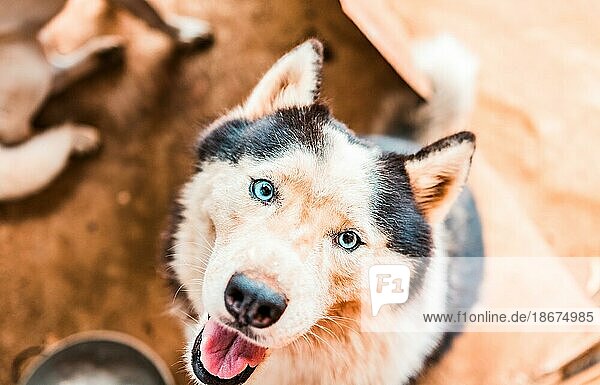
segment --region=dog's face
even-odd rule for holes
[[[361,286],[360,271],[361,261],[386,257],[401,258],[411,265],[417,277],[423,274],[432,251],[431,228],[442,219],[465,181],[474,147],[473,134],[462,133],[444,139],[411,156],[385,153],[356,137],[318,101],[323,49],[318,41],[310,41],[299,46],[279,60],[264,76],[245,103],[214,123],[205,131],[198,144],[198,171],[184,189],[179,203],[182,209],[174,236],[170,264],[181,290],[201,320],[190,340],[191,368],[202,383],[242,384],[268,354],[268,349],[283,349],[306,334],[334,311],[347,304],[360,302]]]

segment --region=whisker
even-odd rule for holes
[[[355,322],[353,323],[358,323],[358,320],[351,318],[342,316],[332,315],[327,315],[327,317],[337,319],[345,320]]]
[[[208,263],[204,261],[198,261],[201,263],[196,263],[178,262],[172,263],[169,265],[174,266],[193,267],[199,268],[197,267],[203,267],[203,268],[207,267]]]
[[[302,335],[303,339],[308,347],[312,357],[313,353],[314,347],[312,342],[308,337],[306,334],[304,334]]]
[[[212,246],[209,244],[203,244],[192,241],[180,241],[175,243],[165,251],[170,251],[175,248],[178,247],[185,245],[192,245],[200,247],[209,252],[212,252],[213,250]],[[206,242],[207,242],[204,238],[202,239]]]
[[[183,282],[178,288],[175,293],[172,300],[172,305],[174,305],[178,295],[181,290],[182,290],[184,286]]]
[[[192,264],[184,263],[175,263],[170,265],[172,270],[175,267],[184,267],[189,268],[195,271],[200,273],[204,273],[207,266],[200,266]]]
[[[357,334],[359,334],[359,331],[353,328],[339,322],[329,316],[323,316],[322,318],[326,320],[330,321],[340,328],[340,330],[345,330],[343,329],[349,330]]]
[[[195,322],[193,323],[198,323],[199,321],[188,313],[180,309],[178,309],[180,313],[186,316],[191,320]],[[189,325],[188,325],[186,326],[191,326]]]
[[[333,332],[333,331],[326,327],[317,323],[313,326],[315,326],[327,333],[333,337],[339,342],[341,341],[340,337],[334,333]]]
[[[310,330],[307,332],[312,336],[317,339],[324,344],[330,349],[332,353],[334,353],[340,357],[343,357],[340,352],[335,349],[332,345],[323,338]]]

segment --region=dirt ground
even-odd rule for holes
[[[74,0],[48,31],[47,43],[66,52],[98,33],[118,33],[127,39],[126,65],[94,76],[51,99],[39,116],[41,125],[67,119],[100,127],[104,146],[97,156],[74,160],[63,174],[44,192],[20,202],[0,203],[0,306],[0,384],[10,383],[11,362],[22,350],[84,330],[108,329],[126,332],[149,344],[170,365],[180,384],[186,384],[179,360],[183,341],[177,320],[167,313],[172,296],[156,270],[160,236],[174,194],[193,168],[193,141],[202,124],[242,100],[260,75],[278,56],[311,35],[323,39],[329,48],[324,77],[324,93],[338,118],[360,133],[370,132],[386,96],[407,92],[403,82],[341,10],[338,2],[321,0],[264,2],[255,0],[237,1],[156,0],[161,9],[204,18],[214,24],[216,43],[206,51],[173,55],[166,39],[126,14],[105,11],[100,0]],[[584,1],[550,4],[542,1],[519,2],[520,12],[513,12],[515,2],[441,1],[424,2],[413,0],[394,3],[411,31],[419,35],[447,29],[464,41],[481,59],[480,92],[471,128],[479,135],[471,183],[483,214],[487,252],[497,255],[547,255],[581,256],[600,255],[600,210],[598,169],[600,60],[596,4]],[[519,383],[512,374],[492,377],[488,375],[502,365],[494,357],[512,357],[503,364],[517,375],[524,365],[538,365],[548,346],[543,345],[544,336],[479,336],[472,334],[460,340],[454,350],[473,359],[442,362],[440,379],[471,377],[471,383],[504,384]],[[529,347],[536,352],[525,358],[513,353]],[[473,365],[483,374],[474,376]]]
[[[337,116],[358,131],[367,132],[383,95],[403,88],[402,82],[351,22],[344,16],[337,2],[315,1],[264,2],[260,1],[181,1],[177,4],[161,3],[165,8],[207,19],[214,25],[216,35],[214,47],[198,53],[181,55],[169,60],[169,42],[126,14],[101,13],[101,3],[85,0],[87,4],[75,1],[53,25],[49,40],[54,46],[66,51],[78,45],[89,36],[101,32],[121,34],[128,39],[127,65],[82,82],[49,102],[39,120],[46,124],[67,118],[100,127],[104,146],[98,155],[87,159],[75,159],[64,173],[44,192],[20,202],[0,204],[0,289],[3,314],[0,318],[0,384],[10,384],[11,362],[18,353],[29,347],[85,330],[108,329],[129,333],[147,343],[159,353],[176,373],[180,368],[179,355],[183,340],[177,321],[167,313],[172,296],[157,271],[156,257],[159,251],[159,239],[174,193],[192,170],[194,139],[201,125],[242,100],[262,73],[283,53],[309,36],[318,36],[328,43],[330,58],[325,67],[325,93]],[[104,21],[97,26],[92,21],[99,17]],[[178,373],[179,383],[185,383],[184,377]],[[71,28],[75,18],[78,27]]]

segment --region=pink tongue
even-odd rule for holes
[[[229,379],[234,377],[241,373],[248,366],[255,367],[264,360],[266,349],[252,343],[243,337],[237,332],[226,328],[215,321],[209,320],[206,324],[202,333],[202,339],[200,348],[201,352],[200,358],[203,365],[206,370],[213,375],[223,379]]]

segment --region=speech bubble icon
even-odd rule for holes
[[[408,301],[410,278],[410,270],[408,266],[395,264],[385,264],[383,265],[372,265],[368,270],[371,304],[371,312],[373,317],[377,316],[381,307],[386,304],[400,304]]]

